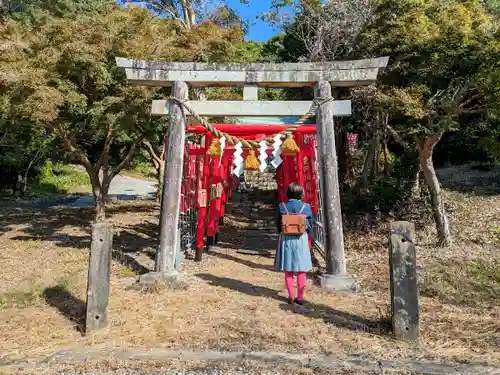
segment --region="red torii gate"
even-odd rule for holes
[[[204,143],[200,145],[190,141],[186,142],[181,195],[180,214],[184,215],[198,211],[196,228],[191,228],[191,247],[196,249],[195,260],[201,261],[205,242],[205,233],[207,238],[206,245],[208,249],[217,243],[218,235],[226,210],[227,203],[232,197],[234,182],[234,176],[232,169],[234,158],[234,146],[226,145],[222,156],[209,156],[207,152],[213,138],[212,134],[203,126],[189,126],[187,133],[204,135]],[[300,150],[296,155],[288,155],[280,154],[283,161],[276,170],[278,189],[278,198],[280,202],[286,201],[286,188],[292,182],[297,182],[303,186],[305,190],[304,201],[311,204],[313,213],[317,214],[319,209],[318,186],[318,176],[316,162],[316,125],[302,125],[294,131],[292,135]],[[215,124],[214,127],[218,130],[242,139],[258,140],[285,130],[290,125],[251,125],[229,124]],[[274,147],[268,146],[267,155],[271,156]],[[243,159],[248,155],[249,149],[243,149]]]

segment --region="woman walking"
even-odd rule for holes
[[[280,234],[280,239],[275,261],[276,270],[279,272],[285,272],[285,282],[288,293],[288,303],[295,303],[299,305],[303,305],[303,300],[306,283],[306,272],[313,270],[308,239],[308,234],[312,227],[312,210],[309,204],[302,202],[304,191],[303,187],[294,182],[288,186],[286,194],[288,199],[288,203],[280,203],[278,207],[278,214],[277,227]],[[294,290],[294,274],[297,275],[297,296],[295,299]]]

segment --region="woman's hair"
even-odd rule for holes
[[[302,200],[304,196],[304,191],[303,187],[299,184],[295,182],[291,182],[288,186],[286,194],[288,199],[293,199]]]

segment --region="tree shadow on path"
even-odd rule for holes
[[[46,303],[55,308],[67,319],[74,323],[77,331],[83,334],[85,330],[86,306],[85,302],[75,296],[63,286],[57,284],[57,286],[46,288],[43,293]]]
[[[310,318],[321,319],[326,323],[349,329],[354,331],[358,331],[381,335],[389,332],[389,323],[385,321],[376,321],[357,316],[349,313],[334,309],[326,305],[307,302],[304,306],[291,306],[286,303],[286,298],[279,295],[279,291],[269,288],[255,285],[234,279],[206,274],[197,274],[196,276],[208,282],[214,286],[222,287],[252,296],[271,298],[283,303],[280,306],[281,309],[294,312]]]

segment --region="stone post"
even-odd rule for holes
[[[92,230],[91,246],[88,275],[85,332],[86,334],[99,329],[103,328],[107,325],[108,305],[110,285],[110,271],[112,255],[113,229],[112,224],[105,222],[99,222],[93,225]]]
[[[177,279],[178,275],[175,265],[179,238],[178,233],[180,200],[183,171],[183,165],[186,123],[186,116],[183,107],[177,103],[171,102],[169,109],[168,143],[167,144],[163,194],[160,219],[160,224],[159,247],[157,253],[155,269],[163,279]],[[184,82],[173,82],[172,95],[182,100],[188,100],[188,85]]]
[[[417,283],[416,260],[416,255],[414,239],[414,224],[407,222],[394,222],[390,225],[389,248],[390,282],[391,300],[392,326],[394,336],[398,339],[410,342],[417,342],[419,338],[419,307]]]
[[[325,250],[327,266],[327,273],[321,277],[321,285],[326,288],[337,290],[350,290],[354,285],[354,281],[347,275],[344,250],[344,242],[339,185],[337,152],[335,139],[333,102],[324,103],[317,111],[316,119],[318,138],[318,154],[322,193],[323,224],[325,236]],[[315,87],[315,99],[322,100],[333,97],[330,83],[326,81],[318,81]]]

